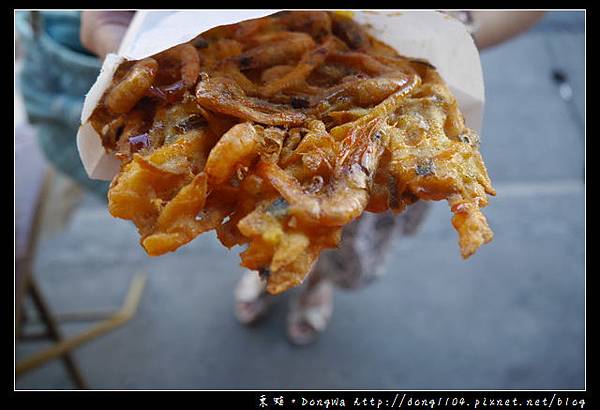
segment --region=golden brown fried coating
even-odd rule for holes
[[[431,63],[404,57],[374,37],[346,15],[320,11],[283,13],[210,30],[197,39],[141,61],[124,63],[91,119],[105,146],[123,162],[120,173],[114,178],[109,193],[109,210],[113,216],[130,220],[138,227],[142,245],[150,256],[175,250],[205,231],[214,229],[224,246],[248,245],[240,256],[244,267],[260,271],[270,293],[277,294],[302,282],[324,249],[337,247],[343,227],[365,212],[402,211],[417,200],[447,200],[463,257],[467,258],[494,236],[480,209],[488,204],[487,196],[495,194],[478,149],[479,137],[466,126],[455,99]]]

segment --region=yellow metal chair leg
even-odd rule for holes
[[[76,335],[63,340],[48,348],[32,355],[16,364],[16,377],[22,374],[40,366],[57,357],[64,356],[76,348],[85,343],[102,335],[127,322],[134,316],[140,301],[147,277],[146,273],[139,273],[134,276],[123,305],[120,310],[107,319],[95,325]]]

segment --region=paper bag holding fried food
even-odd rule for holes
[[[365,212],[400,212],[418,200],[448,200],[463,257],[467,258],[494,236],[480,210],[488,203],[487,195],[495,194],[478,148],[479,134],[467,125],[461,110],[468,110],[471,127],[480,127],[483,95],[479,61],[472,40],[467,51],[452,50],[452,38],[467,42],[460,24],[433,12],[392,13],[296,11],[273,13],[256,12],[258,18],[223,21],[207,30],[198,29],[178,34],[185,40],[156,53],[156,43],[140,51],[141,36],[129,56],[113,57],[86,101],[78,142],[83,162],[91,176],[113,177],[108,196],[111,215],[132,221],[138,229],[142,247],[153,257],[175,250],[206,231],[216,230],[218,238],[227,248],[243,244],[242,265],[267,277],[267,290],[275,295],[301,283],[323,250],[340,244],[342,228]],[[432,41],[418,42],[422,24],[434,25],[439,35],[447,30],[447,49]],[[396,39],[402,30],[410,30],[401,47]],[[460,71],[456,66],[477,63],[477,67]],[[404,18],[401,29],[393,25]]]

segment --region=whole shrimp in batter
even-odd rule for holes
[[[159,67],[157,61],[152,58],[147,58],[136,63],[122,80],[107,93],[105,100],[105,106],[112,112],[116,114],[121,114],[129,112],[146,93],[153,84],[155,78]]]
[[[206,163],[205,170],[208,175],[211,184],[219,184],[224,182],[235,173],[237,165],[243,161],[258,155],[257,148],[260,143],[257,128],[248,122],[234,126],[222,136],[210,152]]]
[[[376,170],[379,159],[383,152],[386,140],[384,131],[382,131],[383,121],[379,119],[369,123],[367,126],[353,130],[343,143],[347,146],[340,151],[346,152],[336,167],[333,177],[333,181],[325,193],[314,193],[306,192],[298,181],[275,164],[260,161],[257,167],[257,173],[269,181],[272,185],[290,205],[290,213],[309,222],[326,226],[343,226],[359,216],[365,208],[368,202],[368,193],[370,182],[370,178]]]

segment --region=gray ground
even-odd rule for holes
[[[486,84],[487,103],[482,151],[498,193],[486,211],[496,239],[467,261],[461,260],[446,204],[435,204],[420,233],[415,238],[398,240],[386,276],[363,291],[336,293],[336,308],[331,326],[313,347],[294,348],[285,341],[284,330],[287,294],[261,327],[249,329],[239,326],[232,315],[232,289],[239,274],[237,252],[224,249],[212,234],[199,238],[174,254],[155,259],[148,259],[137,244],[137,235],[132,224],[110,218],[103,204],[87,195],[64,231],[47,236],[41,244],[37,265],[42,286],[56,312],[119,306],[134,272],[142,270],[150,274],[137,316],[125,326],[77,350],[76,356],[91,386],[98,389],[142,388],[245,389],[479,389],[567,389],[584,388],[584,18],[582,13],[548,13],[541,24],[526,35],[484,53],[482,57]],[[60,364],[56,361],[18,380],[17,388],[72,388]],[[554,68],[566,72],[574,94],[570,102],[562,99],[551,75]],[[18,348],[17,359],[43,346],[39,343]],[[78,332],[82,327],[71,325],[64,328],[67,333]]]

